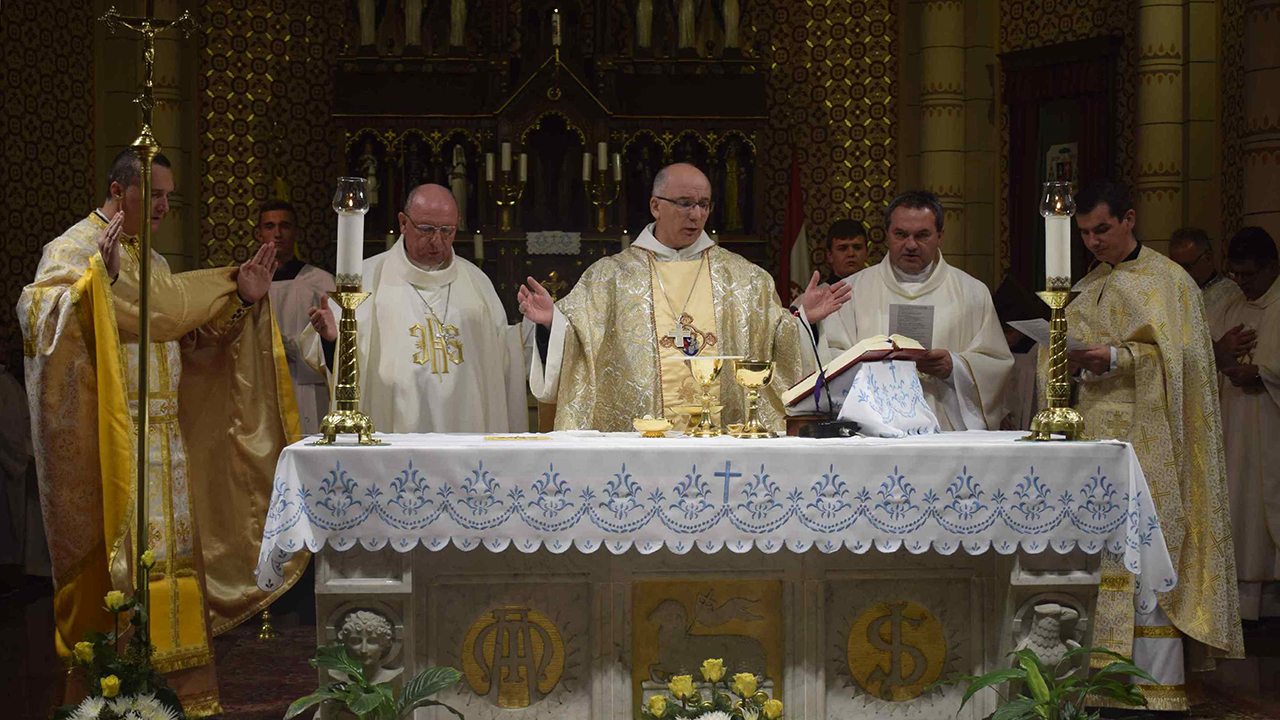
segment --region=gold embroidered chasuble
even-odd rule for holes
[[[1088,433],[1098,438],[1119,438],[1132,443],[1150,488],[1179,581],[1173,592],[1159,595],[1159,605],[1179,632],[1208,646],[1209,656],[1239,658],[1244,652],[1236,587],[1236,573],[1227,492],[1220,412],[1213,352],[1198,286],[1173,261],[1144,246],[1136,259],[1113,266],[1100,264],[1074,287],[1080,294],[1067,308],[1070,334],[1089,344],[1106,344],[1117,348],[1117,370],[1105,375],[1087,377],[1077,384],[1077,408],[1084,416]],[[1134,641],[1133,578],[1112,558],[1104,562],[1095,629],[1095,643],[1131,655]],[[1047,352],[1040,351],[1042,377],[1047,371]]]
[[[244,310],[235,294],[234,267],[171,274],[163,258],[153,253],[149,398],[149,547],[158,559],[150,574],[151,632],[157,670],[166,673],[191,717],[220,713],[210,638],[252,616],[274,599],[257,590],[253,575],[277,457],[282,447],[300,436],[283,347],[266,299]],[[16,310],[22,327],[40,490],[54,572],[55,644],[65,657],[88,630],[109,631],[113,620],[101,607],[108,589],[131,590],[136,476],[135,427],[138,402],[139,250],[135,240],[122,242],[120,274],[113,286],[93,240],[107,223],[96,211],[46,246],[35,281],[24,289]],[[306,558],[289,567],[286,587],[299,577]]]
[[[660,418],[673,399],[684,405],[693,402],[692,379],[674,347],[663,347],[663,340],[674,326],[653,266],[673,264],[655,262],[650,251],[634,245],[620,253],[597,261],[583,275],[570,294],[556,304],[566,323],[557,394],[556,429],[631,430],[634,417],[650,414]],[[709,282],[711,322],[705,319],[706,298],[699,300],[697,287],[689,305],[694,327],[701,336],[701,354],[734,355],[775,361],[774,380],[761,394],[760,410],[763,423],[776,431],[784,430],[784,416],[779,394],[804,377],[813,361],[801,346],[800,325],[779,303],[772,277],[744,257],[707,242],[704,283]],[[718,390],[724,424],[741,422],[745,409],[744,391],[734,381],[731,366],[720,375]],[[682,304],[689,285],[695,275],[686,268],[674,268],[662,278],[673,302]],[[715,334],[714,346],[705,335]]]

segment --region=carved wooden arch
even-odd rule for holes
[[[563,119],[567,129],[577,134],[584,148],[589,148],[586,134],[563,110],[544,110],[518,133],[517,137],[521,145],[527,144],[527,140],[530,133],[541,128],[542,121],[549,116],[557,116]]]

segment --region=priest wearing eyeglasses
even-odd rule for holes
[[[663,168],[655,177],[649,206],[654,220],[625,251],[593,263],[568,295],[557,302],[532,278],[518,290],[519,310],[537,325],[538,348],[530,370],[530,387],[539,401],[556,404],[555,429],[631,430],[634,417],[646,414],[662,417],[669,408],[694,403],[699,396],[685,358],[695,356],[735,356],[775,362],[774,380],[762,395],[761,420],[776,432],[785,426],[779,395],[817,366],[805,323],[826,317],[849,298],[846,285],[820,285],[816,271],[794,315],[780,304],[771,275],[748,260],[715,244],[703,229],[713,207],[709,179],[693,165],[680,163]],[[723,372],[713,392],[726,424],[742,421],[744,395],[729,372]]]
[[[459,222],[458,208],[450,192],[441,185],[427,184],[413,188],[399,217],[401,235],[392,248],[362,262],[362,289],[373,294],[356,311],[360,331],[357,344],[361,387],[360,406],[380,432],[516,432],[528,429],[523,352],[517,325],[511,327],[491,281],[476,265],[452,253]],[[309,310],[310,325],[302,343],[308,364],[331,377],[338,329],[333,302]]]

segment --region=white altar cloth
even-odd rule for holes
[[[1136,604],[1141,613],[1155,609],[1155,592],[1169,592],[1177,581],[1145,479],[1131,445],[1117,441],[1057,443],[1015,443],[1022,433],[973,431],[896,439],[831,439],[641,438],[638,433],[559,432],[541,436],[383,435],[385,446],[310,446],[310,439],[288,446],[280,457],[257,570],[259,588],[271,591],[282,582],[281,565],[297,550],[380,548],[476,549],[565,552],[571,545],[588,554],[603,546],[617,555],[633,548],[649,554],[663,547],[681,555],[696,547],[705,553],[792,550],[896,551],[981,554],[992,547],[999,553],[1083,550],[1123,554],[1125,567],[1137,576]]]

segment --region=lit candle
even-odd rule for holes
[[[1046,254],[1045,259],[1046,275],[1050,280],[1050,288],[1064,283],[1069,286],[1071,275],[1070,244],[1070,216],[1065,215],[1045,215]]]
[[[484,261],[484,239],[482,233],[476,232],[473,237],[474,259],[477,261]]]
[[[620,182],[622,178],[621,158],[619,153],[615,152],[612,157],[613,165],[613,177],[616,182]]]
[[[554,8],[551,20],[552,32],[552,43],[554,47],[559,47],[561,44],[561,17],[558,8]]]
[[[508,141],[501,144],[501,170],[505,173],[511,171],[511,145]]]
[[[622,250],[626,250],[630,244],[630,239],[629,234],[624,232],[621,236],[620,241]]]
[[[338,276],[349,275],[360,275],[363,256],[363,238],[364,214],[360,212],[339,212],[337,233],[338,247],[336,271]]]
[[[485,153],[486,171],[486,182],[491,183],[494,181],[494,157],[493,153]]]
[[[603,171],[607,169],[607,142],[598,142],[597,162],[597,166],[599,170]]]
[[[590,182],[591,178],[591,163],[592,157],[589,152],[584,152],[582,170],[582,178],[584,182]]]
[[[523,183],[527,180],[527,154],[521,153],[519,156],[519,181]]]

